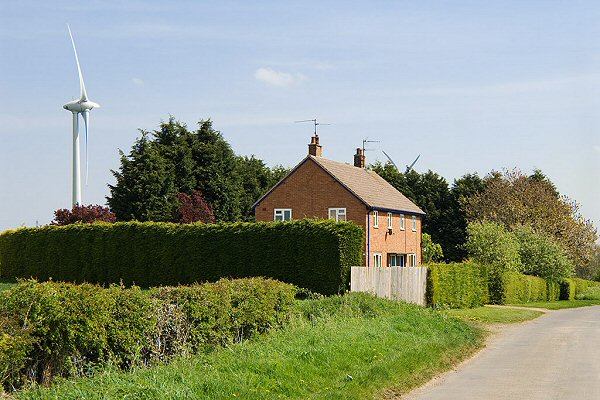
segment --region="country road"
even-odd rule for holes
[[[485,349],[453,371],[449,372],[420,388],[401,397],[404,400],[422,400],[487,399],[500,400],[504,399],[533,400],[600,399],[600,306],[552,311],[530,322],[508,327],[490,339]]]

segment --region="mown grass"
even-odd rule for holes
[[[442,311],[446,314],[466,320],[478,322],[486,324],[499,324],[518,323],[536,318],[543,314],[543,312],[534,310],[493,307],[477,307],[479,308],[465,309],[454,309]]]
[[[557,310],[562,309],[584,307],[589,306],[600,305],[600,300],[560,300],[562,301],[544,302],[537,302],[518,304],[513,304],[511,305],[522,307],[529,307],[542,308],[552,310]]]
[[[482,330],[461,320],[424,308],[363,296],[353,295],[301,302],[299,306],[302,315],[286,328],[227,348],[176,361],[172,364],[125,373],[104,371],[91,378],[61,382],[49,388],[38,387],[16,393],[17,398],[32,399],[110,399],[133,398],[156,399],[229,399],[235,398],[254,399],[361,399],[384,393],[403,393],[422,383],[466,357],[482,345],[485,334]]]

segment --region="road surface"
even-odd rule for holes
[[[445,374],[422,387],[401,397],[404,400],[453,400],[480,399],[501,400],[505,399],[532,400],[600,399],[600,306],[551,311],[534,320],[504,329],[490,340],[486,348],[470,360],[464,363],[455,370]]]

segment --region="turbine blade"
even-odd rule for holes
[[[400,171],[395,163],[389,155],[383,150],[382,151],[383,153],[388,159],[392,164],[398,171],[399,173]]]
[[[87,111],[82,112],[82,116],[84,121],[85,127],[85,158],[86,162],[85,169],[86,167],[85,180],[85,184],[87,187],[88,183],[89,168],[88,155],[88,138],[89,116],[89,111],[85,110]]]
[[[77,53],[74,41],[71,30],[70,31],[70,26],[67,24],[68,29],[72,44],[76,60],[79,75],[80,83],[80,101],[86,101],[88,100],[84,82]]]

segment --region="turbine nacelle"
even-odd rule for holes
[[[87,100],[88,101],[75,100],[70,102],[69,102],[62,107],[68,111],[82,113],[80,112],[88,111],[94,108],[100,108],[100,105],[94,102]]]

